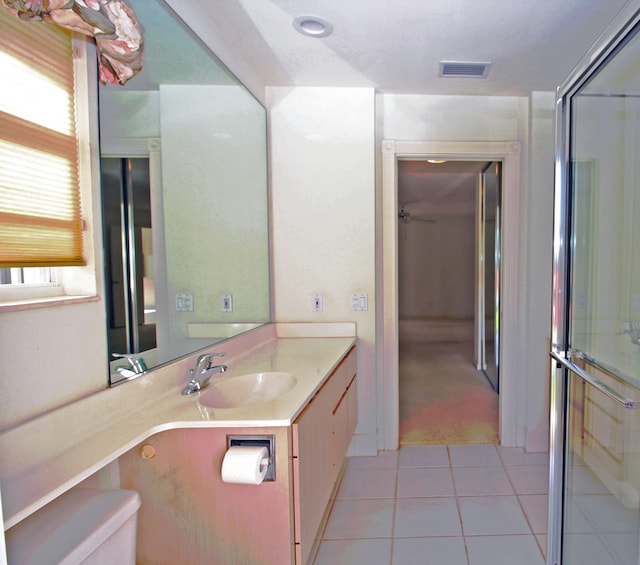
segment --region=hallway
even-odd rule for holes
[[[498,443],[498,398],[483,373],[476,370],[473,364],[473,320],[429,319],[401,319],[399,328],[400,366],[400,445],[440,445]]]

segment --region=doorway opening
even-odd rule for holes
[[[499,307],[500,203],[501,161],[426,159],[399,159],[397,163],[398,225],[398,292],[400,445],[434,444],[498,443],[498,389],[499,329],[496,311]]]
[[[519,197],[520,189],[520,143],[516,141],[449,142],[382,140],[382,190],[380,204],[382,232],[381,266],[378,291],[382,314],[379,318],[378,333],[381,339],[378,408],[382,423],[378,449],[394,450],[398,448],[400,435],[399,333],[398,244],[400,215],[402,211],[398,197],[398,176],[399,162],[407,160],[424,160],[434,158],[443,160],[501,162],[503,179],[501,201],[502,250],[500,260],[500,277],[501,299],[499,309],[500,328],[500,394],[498,398],[498,438],[502,446],[523,446],[525,430],[524,412],[518,408],[526,401],[526,382],[518,362],[518,352],[524,345],[525,334],[519,310],[523,298],[520,280],[521,230]]]

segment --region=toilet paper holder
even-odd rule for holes
[[[271,435],[227,435],[227,449],[231,447],[238,446],[266,447],[268,451],[269,462],[266,474],[263,482],[272,482],[276,480],[275,455],[275,436]]]

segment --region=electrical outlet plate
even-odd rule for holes
[[[176,294],[176,311],[181,312],[193,312],[193,295],[189,294]]]
[[[365,293],[355,293],[351,295],[351,307],[352,311],[368,311],[368,295]]]
[[[313,294],[312,297],[312,311],[315,312],[322,312],[323,310],[323,300],[322,295],[318,294]]]

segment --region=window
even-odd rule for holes
[[[23,22],[0,8],[0,74],[3,78],[0,90],[0,268],[12,268],[10,277],[19,276],[13,268],[29,267],[84,265],[82,241],[74,85],[74,65],[70,32],[53,25]],[[8,276],[4,270],[3,279]]]
[[[47,284],[56,283],[56,271],[48,267],[43,267],[39,268],[0,268],[0,284]]]

